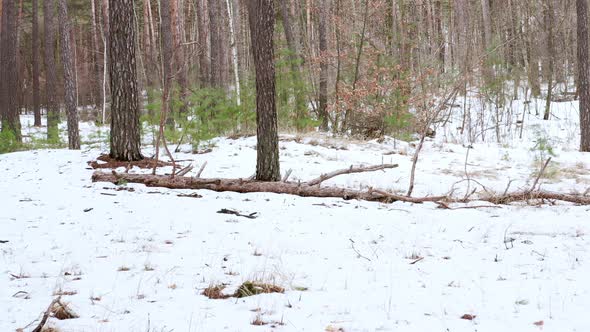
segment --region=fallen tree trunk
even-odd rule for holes
[[[149,187],[163,187],[173,189],[203,189],[221,192],[229,191],[240,193],[247,193],[264,192],[295,195],[303,197],[341,198],[347,200],[355,199],[369,201],[389,203],[399,201],[418,203],[443,200],[446,196],[415,198],[398,195],[381,190],[375,190],[369,189],[365,191],[334,187],[321,187],[321,183],[338,175],[366,172],[370,172],[399,167],[396,163],[375,166],[363,167],[352,167],[326,174],[307,182],[262,182],[249,179],[223,179],[215,178],[209,179],[194,177],[177,176],[173,177],[162,175],[120,173],[113,171],[109,173],[97,171],[92,176],[92,182],[110,182],[116,184],[123,182],[144,184]]]
[[[537,190],[532,191],[523,191],[505,194],[505,195],[482,197],[477,200],[486,201],[495,204],[509,204],[514,202],[523,201],[539,200],[562,201],[583,205],[590,205],[590,196],[586,196],[578,194],[569,194]]]
[[[266,192],[270,193],[295,195],[303,197],[342,198],[346,200],[356,199],[360,200],[391,203],[400,200],[409,202],[420,203],[428,201],[439,201],[446,197],[436,197],[418,198],[406,197],[379,190],[370,190],[364,191],[333,187],[322,187],[305,183],[283,182],[261,182],[253,180],[241,179],[205,179],[189,177],[173,177],[162,175],[118,173],[115,172],[107,173],[98,171],[93,174],[92,179],[93,182],[110,182],[116,184],[123,182],[144,184],[149,187],[163,187],[173,189],[205,189],[220,192],[230,191],[240,193],[245,193]]]
[[[306,182],[288,182],[284,181],[270,182],[262,182],[249,179],[201,178],[195,177],[143,174],[118,173],[114,171],[110,173],[96,171],[92,176],[92,182],[110,182],[115,184],[128,183],[137,183],[152,187],[160,187],[174,189],[192,189],[196,190],[203,189],[219,192],[225,192],[250,193],[263,192],[294,195],[304,197],[337,198],[348,200],[355,199],[376,202],[390,203],[398,201],[413,203],[436,202],[445,202],[444,206],[451,208],[445,203],[468,203],[478,201],[484,201],[499,205],[509,204],[514,202],[539,200],[562,201],[585,205],[590,205],[590,196],[575,194],[567,194],[536,190],[521,191],[512,193],[505,193],[501,195],[490,195],[473,198],[456,199],[448,195],[423,197],[409,197],[378,189],[358,190],[328,186],[322,187],[320,183],[339,175],[374,171],[394,168],[399,165],[388,164],[375,166],[351,168],[336,171]]]

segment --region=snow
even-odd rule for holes
[[[62,297],[81,318],[61,321],[51,319],[49,324],[63,331],[503,331],[589,331],[590,325],[585,315],[590,307],[589,207],[561,203],[538,206],[522,204],[442,211],[436,204],[377,203],[299,197],[266,193],[246,194],[199,191],[201,198],[177,197],[192,191],[152,188],[128,183],[120,191],[116,185],[90,182],[92,171],[86,163],[109,149],[104,140],[108,129],[82,122],[83,150],[37,150],[0,155],[0,240],[10,241],[0,245],[0,331],[14,331],[37,319],[57,293],[73,292]],[[454,186],[456,196],[466,192],[465,171],[489,190],[503,191],[512,179],[511,189],[530,188],[536,172],[534,142],[541,134],[551,141],[556,151],[554,175],[541,180],[543,189],[584,192],[590,185],[590,155],[576,152],[578,142],[577,103],[554,103],[554,118],[547,123],[527,114],[522,140],[515,127],[503,128],[501,144],[493,136],[472,140],[456,131],[458,120],[439,130],[435,139],[427,141],[418,163],[415,196],[445,194]],[[361,142],[312,134],[304,136],[282,135],[280,155],[282,171],[293,169],[291,180],[307,180],[336,169],[362,164],[399,163],[399,168],[379,172],[340,176],[323,184],[362,188],[370,186],[403,192],[407,189],[413,145],[392,140]],[[207,161],[203,177],[249,177],[255,170],[255,137],[236,139],[219,138],[212,141],[212,153],[197,155],[179,152],[175,157],[193,162],[193,175]],[[284,286],[286,293],[213,300],[200,294],[208,285],[227,284],[227,294],[249,279]],[[254,219],[216,213],[223,207],[260,215]],[[30,127],[31,117],[23,116],[23,128],[30,136],[43,135],[43,130]],[[524,104],[515,102],[514,117],[521,118]],[[250,324],[258,317],[268,324],[261,327]],[[472,320],[460,319],[465,314],[477,316]],[[146,156],[154,151],[147,146]]]

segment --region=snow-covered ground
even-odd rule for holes
[[[0,245],[0,331],[13,331],[35,321],[58,293],[81,318],[49,322],[61,331],[522,331],[590,331],[590,322],[585,315],[590,308],[590,207],[562,203],[533,206],[519,204],[472,209],[442,210],[435,204],[385,204],[269,194],[245,194],[199,191],[200,198],[178,197],[192,192],[130,184],[122,186],[90,182],[92,171],[86,163],[107,151],[105,130],[83,122],[83,151],[39,150],[0,155],[0,240],[9,241]],[[578,153],[577,103],[554,103],[554,117],[547,123],[527,114],[522,140],[517,125],[502,126],[501,140],[459,134],[457,117],[438,131],[436,138],[427,142],[418,162],[415,196],[444,194],[454,187],[456,196],[467,190],[466,176],[476,180],[490,190],[503,191],[512,179],[511,189],[529,188],[544,152],[533,147],[541,137],[556,151],[547,177],[541,180],[543,189],[584,192],[590,187],[590,154]],[[315,178],[322,173],[354,165],[398,163],[400,168],[379,172],[340,176],[325,183],[356,188],[371,186],[402,192],[407,188],[414,145],[387,139],[380,141],[361,142],[316,135],[282,135],[280,155],[282,171],[293,169],[291,180]],[[234,140],[223,138],[212,140],[213,152],[206,154],[177,153],[175,157],[195,166],[193,174],[207,161],[203,177],[248,177],[254,173],[256,140],[252,137]],[[264,294],[244,298],[210,299],[200,294],[210,285],[227,284],[227,294],[249,279],[284,286],[285,293]],[[253,219],[216,213],[223,208],[259,214]],[[23,127],[31,137],[44,133],[29,126],[32,118],[24,116]],[[520,119],[524,104],[515,107],[514,119]],[[269,324],[261,326],[251,325],[257,319]],[[464,314],[475,316],[473,320],[461,319]]]

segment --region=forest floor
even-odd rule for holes
[[[36,150],[0,155],[0,331],[13,331],[31,324],[25,331],[30,331],[55,296],[59,295],[80,318],[65,320],[50,319],[48,325],[63,331],[470,331],[589,331],[590,323],[586,315],[590,306],[590,207],[557,202],[541,205],[521,203],[505,206],[493,206],[470,209],[439,209],[436,204],[380,203],[311,198],[262,193],[245,194],[198,191],[199,196],[187,197],[193,191],[91,182],[92,169],[86,164],[108,150],[106,129],[82,122],[83,150]],[[553,152],[553,160],[540,183],[545,190],[585,192],[590,186],[590,155],[577,152],[579,127],[576,102],[554,103],[552,120],[546,122],[526,113],[522,140],[515,120],[522,118],[523,103],[499,129],[500,139],[495,138],[496,129],[482,111],[481,122],[493,129],[478,130],[478,111],[472,113],[471,146],[468,131],[459,134],[460,118],[454,118],[425,144],[417,166],[415,196],[446,194],[453,186],[458,197],[479,185],[462,180],[469,178],[501,193],[512,179],[511,189],[530,188],[540,163]],[[280,153],[282,171],[293,169],[291,180],[306,180],[349,165],[400,164],[397,169],[336,177],[323,184],[357,188],[369,186],[403,192],[407,190],[414,145],[387,138],[382,141],[352,141],[314,134],[300,136],[281,134]],[[189,145],[175,155],[184,165],[193,164],[192,176],[207,161],[202,177],[247,177],[255,173],[255,137],[234,139],[220,138],[210,141],[211,153],[191,155]],[[207,287],[224,285],[223,294],[231,294],[246,280],[284,287],[284,293],[262,294],[241,298],[210,299],[202,294]],[[23,116],[23,127],[30,137],[43,136],[44,129],[31,128],[32,118]],[[217,213],[223,209],[231,209],[256,218]],[[159,175],[171,171],[170,167],[159,169]],[[154,148],[147,147],[144,154],[151,155]],[[134,168],[129,172],[147,172]]]

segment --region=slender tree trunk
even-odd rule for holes
[[[59,141],[59,133],[58,129],[59,117],[59,107],[56,94],[57,88],[57,77],[55,57],[56,32],[54,18],[55,13],[54,0],[43,0],[44,2],[44,44],[45,70],[45,75],[46,87],[45,91],[46,95],[47,123],[47,136],[48,140],[54,142]]]
[[[273,0],[250,0],[248,8],[250,28],[256,76],[257,135],[257,154],[256,181],[280,181],[280,174],[278,140],[278,131],[276,103],[274,52],[273,40],[275,16]]]
[[[102,105],[103,100],[102,89],[102,82],[100,60],[99,54],[103,52],[102,51],[98,41],[99,37],[97,27],[97,18],[95,0],[90,0],[91,2],[92,20],[91,25],[91,29],[93,48],[93,65],[94,63],[93,70],[92,69],[94,81],[92,85],[94,100],[94,102],[96,109],[100,109]],[[103,56],[107,56],[104,53]]]
[[[210,34],[210,44],[211,72],[210,76],[211,80],[211,85],[215,88],[221,88],[223,83],[223,72],[222,74],[223,66],[223,59],[224,55],[222,51],[222,30],[221,28],[222,20],[220,4],[220,0],[208,0],[208,6]]]
[[[322,131],[328,131],[328,115],[327,111],[328,95],[328,75],[329,65],[327,57],[328,57],[328,36],[327,38],[328,31],[327,27],[328,19],[328,0],[320,0],[319,33],[320,66],[319,93],[319,117],[321,122],[320,129]]]
[[[210,77],[211,71],[209,59],[209,49],[208,45],[209,35],[209,30],[207,18],[207,0],[196,0],[197,6],[197,15],[198,37],[198,41],[199,47],[198,51],[199,73],[199,80],[202,87],[210,85]]]
[[[305,116],[308,108],[305,101],[304,89],[302,87],[302,82],[303,76],[301,70],[303,60],[300,51],[301,48],[296,36],[294,26],[294,21],[291,15],[289,0],[280,0],[280,8],[281,16],[288,48],[289,48],[289,58],[292,80],[294,83],[295,105],[295,111],[297,122],[297,128],[300,129],[300,124]]]
[[[229,20],[230,38],[230,45],[232,53],[232,59],[234,76],[236,97],[237,99],[237,105],[240,106],[241,104],[241,90],[240,86],[238,53],[237,48],[235,37],[234,20],[233,16],[233,12],[230,0],[225,0],[226,2],[227,12]]]
[[[67,116],[68,144],[69,149],[80,149],[80,141],[78,125],[79,120],[78,118],[76,98],[76,88],[74,72],[74,64],[70,36],[70,25],[66,0],[58,0],[58,14],[60,29],[61,60],[63,68],[64,76],[65,107]]]
[[[590,152],[590,70],[588,44],[588,4],[587,0],[576,0],[577,26],[577,38],[578,82],[577,88],[579,96],[580,126],[581,132],[580,151],[585,152]]]
[[[39,64],[39,35],[38,12],[38,0],[32,0],[32,68],[32,78],[33,100],[34,126],[41,127],[40,93],[40,86],[39,77],[40,73]]]
[[[548,86],[546,98],[545,110],[543,118],[544,120],[548,120],[550,116],[551,103],[553,90],[554,62],[555,53],[554,46],[553,30],[554,18],[552,0],[546,0],[545,4],[545,25],[547,28],[548,68]]]
[[[140,147],[140,122],[139,95],[137,79],[136,50],[135,37],[136,33],[133,19],[134,15],[133,0],[109,0],[110,33],[109,44],[109,53],[110,59],[109,64],[111,95],[111,123],[110,146],[110,156],[118,160],[129,161],[142,159]]]
[[[173,41],[173,50],[172,50],[175,62],[175,66],[174,67],[176,80],[179,88],[179,95],[181,103],[180,112],[184,113],[186,110],[188,92],[187,83],[187,66],[185,62],[184,48],[181,45],[182,41],[181,34],[183,25],[179,15],[178,0],[169,0],[170,6],[171,25]]]

